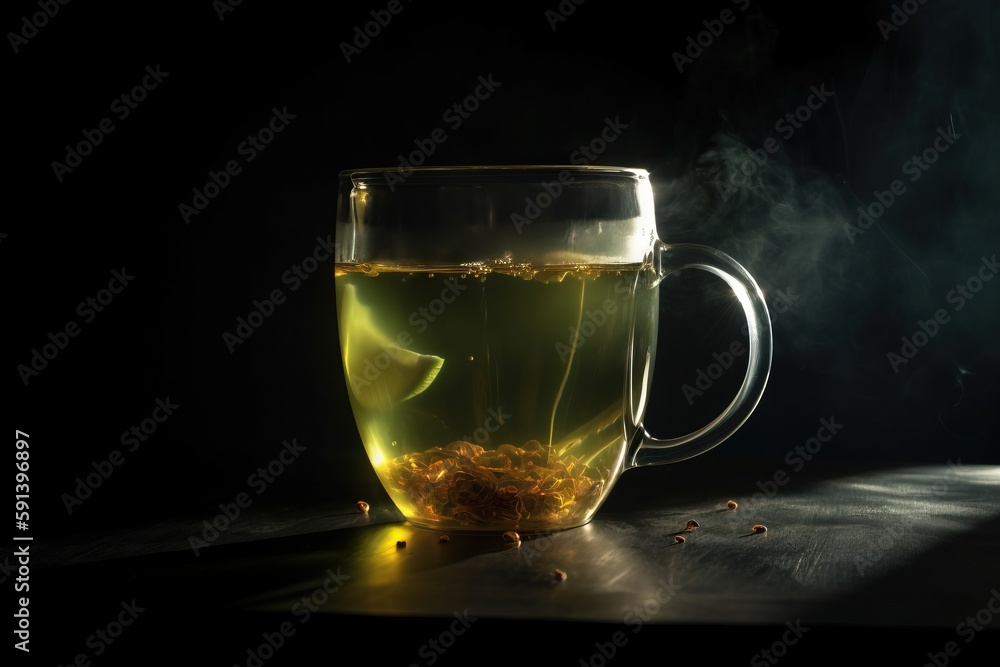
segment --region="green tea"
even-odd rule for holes
[[[644,265],[575,266],[458,266],[422,268],[342,264],[336,267],[336,293],[342,353],[352,407],[361,438],[380,479],[395,503],[416,524],[443,529],[497,528],[542,531],[586,523],[597,510],[623,466],[629,430],[644,408],[643,375],[653,366],[649,355],[656,326],[656,290],[646,286]]]

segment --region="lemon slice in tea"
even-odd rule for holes
[[[431,385],[443,366],[444,359],[437,356],[420,354],[402,347],[394,340],[379,329],[373,320],[370,309],[357,299],[355,286],[347,284],[341,292],[340,323],[345,367],[350,388],[357,401],[367,407],[387,407],[420,394]]]

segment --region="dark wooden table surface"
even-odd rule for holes
[[[300,664],[317,649],[344,658],[345,643],[359,642],[375,664],[465,664],[485,654],[527,651],[540,663],[565,665],[643,662],[651,650],[675,657],[715,657],[754,664],[810,662],[836,651],[879,651],[887,664],[977,663],[996,655],[1000,630],[1000,466],[949,464],[904,467],[817,465],[776,485],[766,464],[696,460],[670,470],[653,468],[628,471],[594,521],[584,527],[506,545],[499,536],[450,535],[450,541],[404,522],[393,507],[375,504],[366,517],[354,511],[354,498],[335,499],[307,508],[274,508],[246,514],[196,554],[190,543],[204,517],[35,543],[35,571],[44,599],[35,636],[57,664],[71,664],[80,653],[95,661],[182,656],[202,643],[212,664]],[[115,645],[92,639],[131,600],[144,609]],[[674,540],[690,518],[700,523],[681,544]],[[757,523],[768,526],[765,534],[751,532]],[[562,582],[552,575],[557,568],[567,573]],[[60,627],[47,641],[45,627]],[[876,648],[861,649],[862,637]]]

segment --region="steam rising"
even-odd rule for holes
[[[926,455],[939,463],[955,447],[969,456],[985,452],[996,418],[985,415],[997,401],[1000,359],[995,342],[1000,322],[1000,279],[989,281],[960,310],[946,300],[949,291],[976,274],[982,258],[1000,254],[1000,123],[1000,86],[996,35],[1000,33],[1000,13],[991,2],[927,2],[884,42],[874,22],[871,56],[844,69],[802,71],[790,80],[773,79],[776,40],[765,17],[713,45],[718,57],[697,63],[684,104],[696,109],[714,105],[724,112],[700,132],[707,138],[689,158],[679,157],[652,172],[661,238],[668,242],[705,243],[729,253],[756,277],[771,304],[774,291],[792,286],[799,297],[792,311],[775,322],[775,367],[789,365],[823,379],[832,409],[866,411],[868,437],[905,451],[909,432],[941,438],[941,450]],[[894,369],[886,358],[942,307],[951,318],[906,363]],[[805,101],[811,88],[825,83],[834,95],[785,139],[775,124]],[[859,226],[859,214],[882,196],[888,202],[894,180],[903,188],[868,229],[852,238],[844,226]],[[942,132],[956,138],[926,169],[906,164],[932,146]],[[710,79],[738,81],[720,103],[706,104]],[[771,387],[768,392],[794,393],[803,387]],[[771,99],[771,105],[746,105],[746,99]]]

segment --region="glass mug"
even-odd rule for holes
[[[773,352],[766,300],[751,275],[731,257],[706,246],[662,243],[657,236],[652,185],[646,170],[594,166],[487,166],[352,170],[340,173],[336,227],[335,285],[341,350],[351,406],[360,435],[376,474],[401,513],[414,525],[444,531],[542,533],[588,524],[624,471],[640,466],[681,461],[711,449],[731,436],[750,416],[765,389]],[[661,280],[684,267],[703,269],[725,279],[744,309],[749,331],[748,369],[739,392],[723,413],[699,430],[679,438],[656,439],[642,427],[655,360]]]

